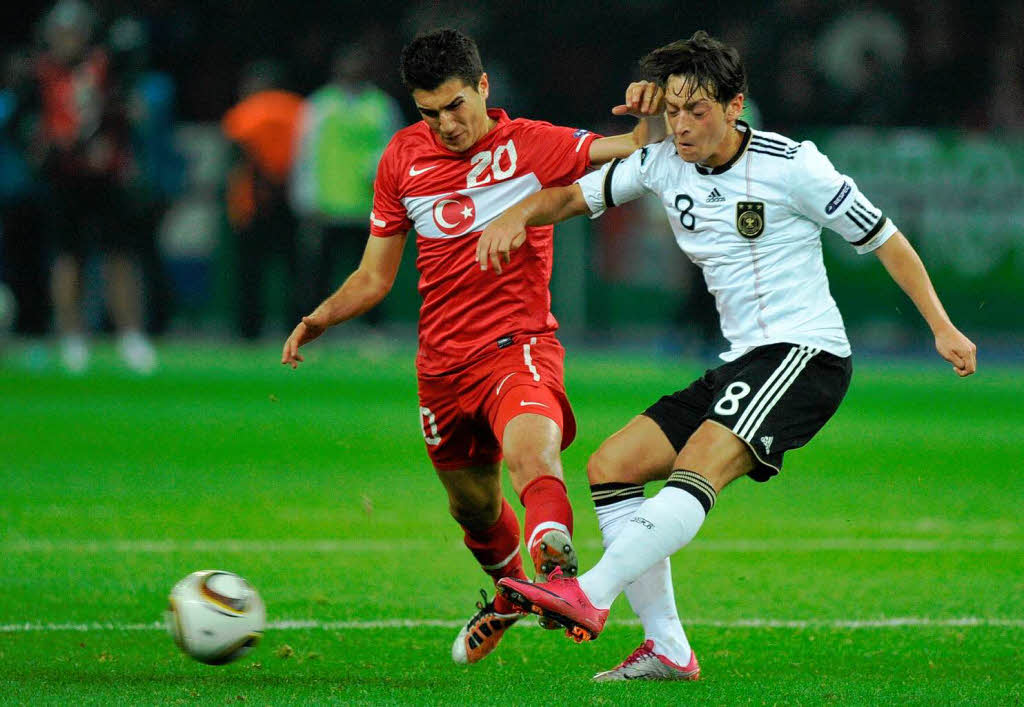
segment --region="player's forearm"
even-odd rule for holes
[[[897,232],[875,252],[892,278],[914,303],[921,315],[935,334],[953,327],[952,323],[941,302],[932,284],[926,269],[918,254],[901,233]]]
[[[318,317],[322,315],[329,326],[336,325],[365,313],[381,302],[389,292],[392,284],[371,271],[359,268],[350,275],[340,287],[314,310],[313,315]]]
[[[574,216],[589,212],[580,187],[576,183],[568,186],[544,189],[528,197],[506,211],[511,216],[524,226],[538,226],[558,223]]]
[[[641,147],[664,140],[668,133],[663,114],[641,118],[631,132],[598,139],[592,142],[590,152],[590,160],[593,165],[601,165],[615,159],[624,159]]]
[[[633,132],[597,139],[592,142],[589,155],[591,164],[595,166],[600,166],[614,159],[623,159],[636,150],[638,146]]]

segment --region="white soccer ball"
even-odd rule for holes
[[[222,665],[240,658],[258,644],[264,632],[266,621],[265,606],[257,591],[245,579],[231,572],[215,570],[204,570],[192,573],[178,582],[171,590],[166,618],[168,629],[178,646],[187,654],[198,661],[213,665]]]

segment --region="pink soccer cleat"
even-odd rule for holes
[[[537,538],[530,550],[530,555],[536,571],[535,582],[545,582],[546,578],[556,567],[561,569],[563,576],[576,577],[578,570],[578,558],[570,537],[564,532],[558,529],[550,529]],[[558,630],[562,625],[552,619],[541,616],[538,621],[541,627],[548,630]]]
[[[700,679],[700,667],[695,654],[691,649],[691,658],[686,666],[681,666],[673,662],[665,656],[655,652],[654,640],[647,640],[621,663],[613,669],[596,674],[592,679],[596,682],[635,680],[683,681],[695,681]]]
[[[554,620],[566,628],[566,634],[577,642],[596,639],[605,624],[609,611],[596,608],[584,594],[576,578],[565,578],[557,566],[549,575],[546,583],[532,583],[528,581],[508,577],[498,580],[497,590],[522,613],[533,613],[545,618]]]

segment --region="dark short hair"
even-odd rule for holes
[[[399,68],[402,81],[410,92],[419,89],[431,91],[452,78],[459,78],[466,84],[476,88],[483,73],[482,65],[477,46],[473,39],[455,29],[445,28],[419,35],[402,49]]]
[[[709,36],[707,32],[699,30],[687,40],[679,40],[654,50],[642,59],[640,63],[644,77],[664,87],[669,77],[673,75],[684,76],[691,84],[692,94],[701,88],[718,103],[725,104],[747,89],[746,70],[737,50]]]

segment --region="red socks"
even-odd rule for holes
[[[506,499],[502,499],[502,510],[496,523],[485,530],[473,532],[465,528],[464,542],[483,569],[495,582],[502,577],[526,578],[520,553],[519,523],[514,511]],[[520,499],[525,508],[525,532],[529,541],[533,542],[551,528],[562,530],[572,536],[573,517],[564,482],[556,477],[547,475],[533,480],[523,490]],[[494,601],[496,612],[507,614],[514,613],[514,606],[498,594]]]
[[[482,531],[472,532],[465,528],[464,542],[483,569],[495,582],[502,577],[526,578],[520,553],[519,523],[514,511],[508,502],[503,497],[501,514],[495,524]],[[500,613],[507,614],[515,613],[514,606],[498,593],[494,600],[495,610]]]
[[[545,475],[537,478],[528,483],[520,495],[520,499],[525,509],[524,534],[527,540],[527,550],[531,549],[534,542],[548,530],[553,528],[561,530],[571,537],[573,528],[573,514],[564,482],[555,476]]]
[[[520,541],[518,520],[513,509],[506,500],[502,498],[502,510],[496,523],[485,530],[472,532],[464,527],[464,542],[486,573],[496,580],[505,577],[525,578],[520,553]]]

